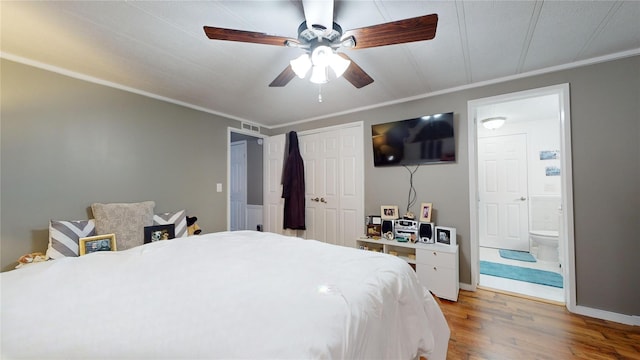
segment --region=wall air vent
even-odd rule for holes
[[[242,129],[258,133],[260,133],[260,126],[251,123],[243,122],[242,123]]]

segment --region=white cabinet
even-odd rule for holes
[[[414,267],[419,280],[425,287],[438,297],[453,301],[457,301],[459,289],[459,270],[458,249],[457,245],[451,246],[436,244],[428,244],[401,242],[383,239],[357,239],[358,248],[374,251],[382,252],[398,256],[402,258]]]
[[[430,290],[439,297],[454,301],[457,301],[459,289],[458,246],[430,245],[424,245],[430,248],[416,248],[416,270],[419,280]]]

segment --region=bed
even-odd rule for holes
[[[450,332],[444,317],[433,297],[419,284],[414,272],[403,260],[386,254],[365,251],[270,233],[241,231],[214,233],[152,243],[119,252],[98,252],[83,256],[49,261],[2,273],[1,334],[2,358],[95,358],[200,359],[205,358],[286,359],[415,359],[421,356],[431,360],[445,359]]]

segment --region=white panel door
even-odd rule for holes
[[[286,134],[275,135],[264,139],[264,174],[263,203],[264,207],[263,212],[264,219],[263,220],[264,231],[283,234],[283,219],[284,199],[282,199],[282,175],[285,152],[285,148]]]
[[[247,184],[247,145],[245,140],[231,143],[230,152],[230,231],[242,230],[246,230]]]
[[[339,192],[340,174],[339,161],[339,130],[299,135],[301,155],[304,161],[305,173],[305,206],[306,210],[305,219],[306,225],[305,238],[317,240],[333,244],[339,244],[340,240],[339,231],[339,209],[340,205]]]
[[[525,134],[510,135],[482,138],[478,139],[478,162],[479,220],[479,242],[480,246],[523,251],[529,251],[528,228],[527,183],[527,139]]]
[[[305,183],[306,231],[291,233],[282,229],[284,201],[281,197],[281,179],[286,135],[284,134],[265,139],[265,156],[264,221],[265,231],[289,234],[334,244],[355,247],[356,238],[364,233],[364,169],[363,129],[360,123],[338,127],[316,130],[298,134],[300,149],[305,168]]]
[[[338,244],[351,247],[356,247],[356,239],[364,234],[364,169],[363,146],[363,130],[362,126],[348,127],[340,130],[340,183],[339,190],[340,208],[339,213],[340,229],[339,234],[340,240]]]

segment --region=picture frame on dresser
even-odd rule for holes
[[[394,220],[399,218],[398,206],[386,205],[382,205],[381,208],[381,220]]]
[[[456,238],[456,229],[451,227],[439,226],[435,226],[435,243],[443,245],[453,246],[457,245]]]
[[[79,247],[79,255],[82,256],[90,253],[102,251],[117,251],[116,241],[115,234],[106,234],[87,237],[80,238],[78,243]]]
[[[420,217],[420,222],[427,223],[431,223],[433,203],[423,203],[421,204]]]
[[[169,240],[175,238],[175,224],[165,224],[163,225],[158,225],[148,226],[144,227],[144,244],[164,240]]]

